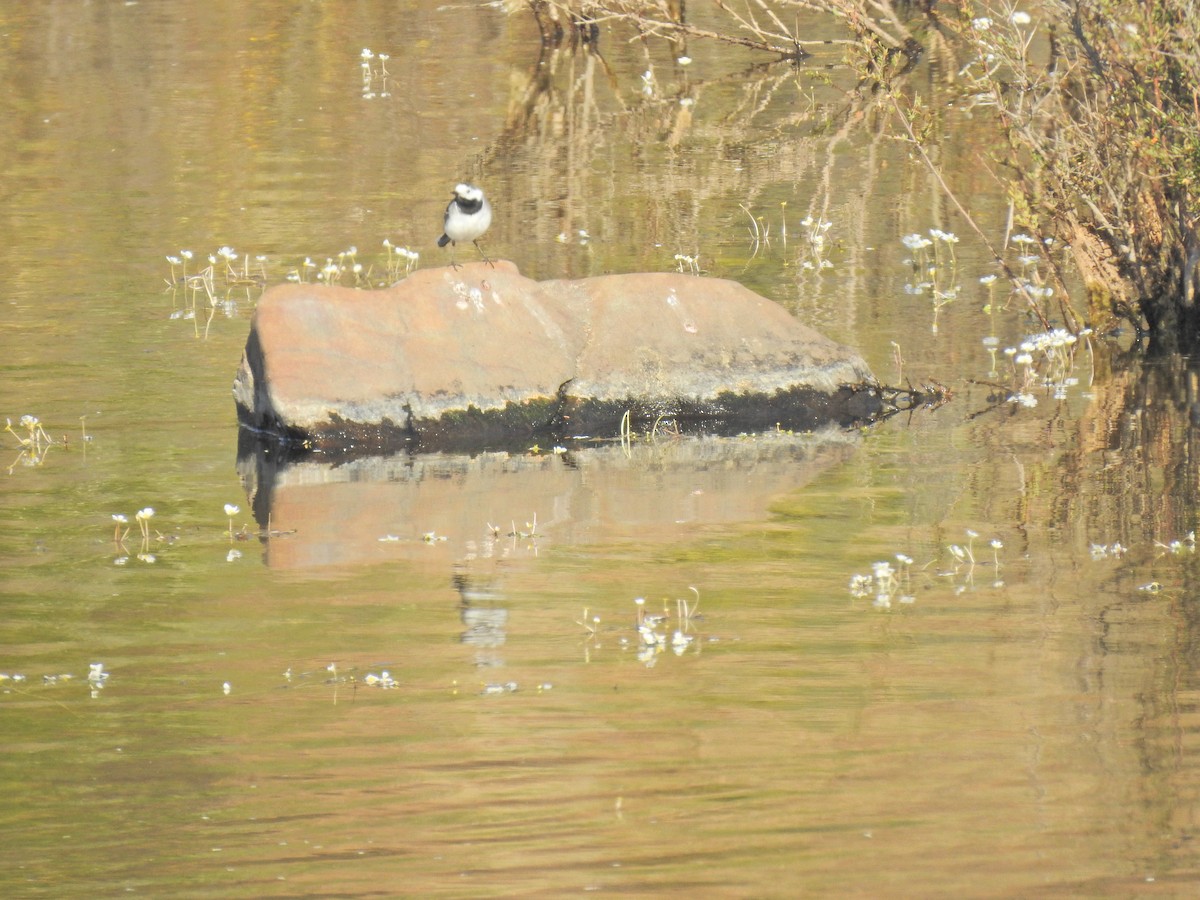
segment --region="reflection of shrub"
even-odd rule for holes
[[[678,0],[511,0],[510,9],[531,8],[546,39],[595,38],[600,27],[623,21],[649,37],[715,39],[795,59],[804,56],[809,44],[802,21],[818,14],[836,18],[847,30],[846,46],[861,52],[866,78],[896,80],[920,54],[922,42],[935,51],[954,51],[945,38],[956,31],[976,59],[962,70],[968,103],[995,115],[1008,141],[999,152],[1021,220],[1041,238],[1056,236],[1068,243],[1089,292],[1090,317],[1099,326],[1121,317],[1147,332],[1161,350],[1200,348],[1200,28],[1200,4],[1175,0],[1150,0],[1135,4],[1114,0],[1025,0],[1020,10],[1009,0],[983,0],[954,24],[954,4],[909,4],[883,0],[714,0],[704,29],[689,21],[690,8]],[[1066,324],[1080,325],[1064,304]]]
[[[967,71],[975,99],[994,108],[1008,140],[1007,160],[1016,179],[1016,199],[1029,221],[1068,240],[1089,291],[1093,315],[1115,314],[1149,330],[1152,341],[1163,349],[1196,347],[1200,340],[1200,132],[1200,12],[1194,4],[1157,0],[1133,5],[1112,0],[1085,0],[1070,4],[1046,4],[1034,18],[1020,11],[975,18],[963,31],[978,51],[978,59]],[[1033,35],[1044,24],[1051,37],[1047,59],[1033,60],[1029,49]]]
[[[849,42],[804,39],[799,15],[828,14],[841,21],[857,39],[882,47],[889,52],[919,53],[920,47],[888,0],[752,0],[733,3],[715,0],[709,13],[718,21],[714,29],[697,27],[688,20],[686,0],[526,0],[522,3],[510,0],[512,10],[526,5],[534,15],[544,42],[593,41],[598,37],[600,25],[616,22],[628,22],[644,34],[672,38],[695,37],[720,41],[775,54],[783,58],[796,59],[806,56],[808,47]]]

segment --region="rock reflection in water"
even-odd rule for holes
[[[674,540],[699,525],[760,520],[775,497],[801,487],[854,452],[858,438],[846,432],[829,431],[810,435],[775,433],[734,438],[701,437],[635,444],[626,452],[618,445],[593,445],[559,454],[406,455],[357,459],[340,465],[312,460],[277,466],[267,452],[242,454],[237,465],[261,530],[288,533],[287,539],[268,541],[265,559],[272,568],[300,568],[426,558],[449,551],[461,558],[502,559],[535,554],[539,545],[586,543],[613,539]],[[423,539],[431,532],[447,539],[433,542]]]

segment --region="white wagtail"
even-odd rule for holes
[[[471,241],[489,265],[495,266],[476,242],[485,233],[491,224],[492,214],[491,205],[480,188],[464,183],[455,186],[453,198],[447,207],[444,218],[444,232],[438,241],[438,247],[444,247],[449,243],[453,246],[460,242]],[[455,268],[459,267],[454,261],[452,248],[451,255],[451,265]]]

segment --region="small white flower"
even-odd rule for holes
[[[1010,17],[1010,20],[1013,24],[1018,26],[1029,25],[1032,20],[1029,14],[1023,11],[1018,10],[1013,12]]]
[[[973,27],[980,31],[985,31],[989,30],[993,23],[989,17],[980,17],[973,20],[972,23]]]
[[[119,524],[125,524],[129,521],[126,516],[122,514],[113,514],[112,517],[113,521]]]
[[[677,63],[682,66],[686,66],[693,62],[691,58],[685,55],[677,58]]]
[[[224,694],[229,695],[232,689],[230,682],[224,682],[222,688]]]
[[[226,503],[224,506],[224,511],[227,516],[232,516],[236,515],[240,512],[240,508],[236,505]]]

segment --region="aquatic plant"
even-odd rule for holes
[[[388,85],[390,74],[386,68],[386,63],[391,57],[387,54],[381,53],[375,54],[368,48],[364,48],[359,55],[362,78],[362,97],[366,100],[371,100],[377,98],[387,98],[391,96]],[[376,59],[379,64],[377,71],[374,65]]]
[[[967,537],[966,545],[954,544],[947,545],[947,549],[952,561],[950,569],[938,573],[950,579],[954,585],[955,593],[961,593],[974,586],[974,579],[977,566],[986,566],[988,562],[977,560],[974,551],[974,540],[980,537],[979,532],[969,528],[965,530]],[[1005,586],[1000,573],[1000,552],[1005,546],[1000,538],[992,538],[987,543],[992,552],[992,565],[995,573],[991,585],[994,589]]]
[[[931,331],[936,334],[939,330],[939,315],[942,308],[958,298],[959,289],[956,257],[952,246],[958,242],[957,236],[937,228],[930,228],[928,237],[916,232],[900,237],[901,242],[913,255],[904,263],[912,269],[914,280],[904,284],[905,294],[917,296],[930,295],[933,312]],[[948,247],[948,259],[943,262],[941,245]],[[932,259],[927,251],[933,247]]]
[[[134,518],[139,528],[141,539],[139,551],[136,558],[140,561],[151,564],[157,561],[157,557],[150,550],[150,533],[149,520],[155,516],[155,510],[151,507],[145,507],[135,513]],[[118,555],[113,560],[113,565],[124,566],[129,562],[129,552],[123,543],[130,532],[128,516],[120,513],[110,514],[114,524],[113,543]],[[158,533],[156,540],[170,544],[175,539]]]
[[[819,216],[814,218],[811,214],[802,219],[800,223],[807,246],[807,256],[799,262],[802,269],[812,271],[819,271],[833,267],[833,263],[826,255],[827,240],[826,234],[834,223]],[[785,243],[786,241],[786,223],[783,227]]]
[[[416,267],[420,258],[419,252],[412,250],[406,246],[396,246],[390,240],[385,238],[382,243],[388,254],[386,263],[387,277],[389,283],[397,281],[410,274]]]
[[[693,275],[700,275],[698,260],[698,256],[694,256],[676,253],[674,257],[677,267],[677,271],[684,273],[686,268],[687,272]]]
[[[229,527],[228,531],[231,543],[233,539],[233,518],[240,512],[240,508],[236,505],[227,503],[224,506],[224,514],[228,517]]]
[[[881,609],[891,609],[894,602],[906,605],[916,602],[911,573],[913,562],[911,557],[901,552],[894,555],[895,565],[886,559],[872,564],[870,573],[853,574],[848,585],[851,596],[858,599],[872,599],[872,606]],[[979,564],[974,553],[974,541],[980,537],[979,531],[967,528],[965,543],[948,544],[946,549],[951,559],[951,568],[938,573],[951,579],[955,593],[962,593],[974,585],[974,575],[977,565],[987,565],[987,561]],[[996,573],[991,586],[997,588],[1004,586],[1000,576],[1000,552],[1005,545],[998,537],[988,540],[988,546],[992,551],[992,564]]]
[[[104,670],[104,663],[90,663],[89,671],[84,682],[88,687],[91,699],[97,699],[108,681],[110,673]],[[41,684],[46,687],[50,687],[73,684],[77,680],[74,674],[70,672],[45,673],[41,677]],[[10,682],[15,685],[22,685],[28,682],[27,676],[22,673],[0,673],[0,684],[5,684]]]
[[[1124,556],[1128,549],[1118,542],[1110,544],[1098,544],[1094,543],[1090,544],[1089,549],[1092,560],[1099,560],[1109,558],[1120,558]]]
[[[537,532],[537,514],[535,510],[532,518],[532,522],[527,521],[524,523],[526,531],[518,530],[515,524],[515,520],[512,521],[509,536],[522,539],[535,539],[538,537]]]
[[[105,686],[111,674],[105,671],[103,663],[91,663],[89,666],[89,673],[87,679],[91,698],[96,700],[99,696],[101,691]]]
[[[1173,555],[1188,554],[1194,554],[1196,551],[1196,538],[1195,531],[1191,531],[1182,539],[1178,539],[1165,543],[1158,541],[1154,542],[1155,546]]]
[[[21,416],[18,424],[27,431],[25,437],[14,430],[11,419],[6,419],[6,430],[16,438],[20,446],[17,457],[9,464],[7,471],[11,475],[18,465],[29,467],[39,466],[44,463],[50,448],[55,443],[45,431],[38,417],[26,414]]]
[[[597,635],[601,619],[598,615],[589,617],[589,610],[586,606],[583,610],[582,620],[576,620],[576,624],[584,628],[589,638],[593,638]]]
[[[1078,384],[1079,380],[1074,374],[1076,352],[1081,337],[1086,339],[1091,329],[1082,329],[1078,336],[1064,329],[1053,329],[1046,332],[1029,335],[1018,346],[1004,348],[1004,355],[1011,360],[1014,384],[1007,401],[1030,407],[1037,405],[1037,400],[1029,391],[1038,386],[1048,389],[1055,399],[1064,399],[1068,388]]]
[[[250,289],[262,289],[267,283],[266,257],[260,255],[240,254],[228,245],[223,245],[207,255],[208,265],[189,275],[186,263],[195,256],[191,250],[181,250],[178,256],[170,255],[165,257],[171,269],[169,278],[165,279],[168,289],[174,297],[177,290],[183,290],[183,305],[172,310],[168,318],[194,322],[196,336],[200,338],[199,313],[201,297],[207,302],[208,311],[202,336],[206,336],[218,310],[228,317],[236,316],[239,308],[239,297],[251,301]],[[240,268],[233,265],[241,259]]]
[[[151,507],[146,507],[135,513],[135,518],[140,528],[144,541],[148,541],[150,536],[149,527],[149,521],[155,514],[155,510]]]
[[[849,585],[851,596],[857,598],[872,598],[875,608],[890,609],[894,600],[903,604],[910,604],[916,601],[912,591],[910,574],[912,558],[902,553],[897,553],[894,558],[900,568],[893,567],[889,560],[877,561],[872,564],[870,574],[852,574]]]
[[[382,670],[380,674],[369,673],[363,677],[362,683],[368,686],[384,689],[390,689],[398,687],[399,683],[390,674],[389,670]]]
[[[647,666],[653,666],[657,656],[669,648],[677,656],[681,656],[697,639],[693,632],[699,615],[698,610],[700,599],[699,589],[689,586],[695,597],[695,602],[691,603],[685,598],[675,598],[675,617],[672,621],[669,601],[664,598],[661,613],[647,613],[644,597],[634,598],[637,659]],[[622,637],[621,644],[628,645],[629,641]]]
[[[23,447],[38,450],[54,442],[45,431],[38,417],[26,414],[21,416],[19,422],[20,426],[26,430],[27,436],[23,437],[14,430],[12,420],[6,419],[6,431],[12,434]]]
[[[765,247],[770,248],[770,223],[766,221],[764,217],[756,217],[745,203],[739,205],[749,218],[750,224],[747,229],[751,237],[752,247],[751,259],[757,256],[760,250]]]
[[[480,693],[484,696],[495,696],[510,693],[515,693],[519,688],[518,682],[513,681],[502,683],[482,683]]]

